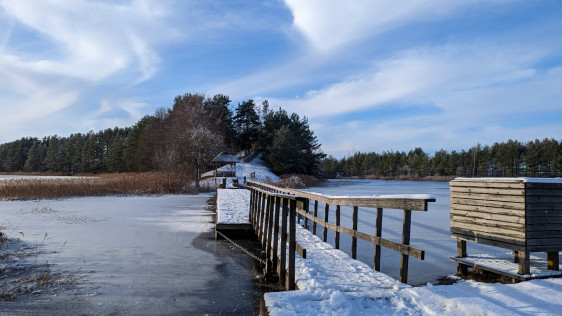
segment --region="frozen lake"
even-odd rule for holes
[[[212,195],[187,196],[183,194],[154,197],[96,197],[33,201],[0,201],[0,223],[4,232],[14,239],[20,238],[27,246],[28,255],[22,259],[25,265],[41,264],[47,262],[56,264],[52,267],[54,273],[73,274],[78,278],[72,285],[45,289],[40,295],[28,294],[19,295],[14,301],[1,301],[1,313],[20,314],[175,314],[235,313],[253,314],[261,296],[257,279],[258,272],[253,259],[222,241],[215,242],[213,236],[214,213],[207,208],[207,201]]]
[[[456,273],[456,264],[448,258],[456,256],[456,239],[450,238],[450,221],[449,186],[448,182],[399,181],[365,180],[328,180],[327,186],[310,188],[306,190],[327,195],[344,196],[359,196],[389,194],[430,194],[436,196],[437,201],[429,204],[427,212],[412,211],[411,246],[425,251],[425,260],[410,259],[408,280],[408,284],[420,284],[434,281],[439,277]],[[383,222],[382,237],[394,241],[401,242],[403,210],[384,209],[383,214]],[[399,277],[400,254],[391,250],[382,248],[381,272],[391,275],[395,278]],[[358,230],[373,235],[375,230],[376,209],[364,208],[359,208],[359,219]],[[358,254],[357,259],[373,266],[374,245],[358,239]],[[498,253],[505,254],[508,250],[471,243],[467,243],[468,254],[483,253]],[[341,225],[351,228],[351,207],[341,207]],[[341,234],[340,248],[350,255],[351,243],[351,237]],[[330,222],[335,224],[335,206],[330,206]],[[318,216],[323,217],[325,205],[319,204]],[[329,243],[334,244],[334,234],[329,232],[328,237]],[[322,230],[320,226],[316,234],[322,237]]]

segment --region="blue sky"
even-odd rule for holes
[[[478,143],[487,144],[515,139],[522,141],[546,138],[562,140],[562,1],[474,0],[348,1],[296,0],[274,1],[201,1],[143,0],[133,1],[33,0],[0,0],[0,143],[28,136],[39,137],[128,126],[161,107],[170,107],[175,96],[186,92],[229,95],[235,105],[242,100],[253,99],[258,103],[267,98],[274,109],[280,107],[307,117],[326,153],[341,157],[359,151],[409,150],[419,146],[431,153],[442,148],[449,150],[466,149]]]

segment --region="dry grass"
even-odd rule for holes
[[[39,178],[27,179],[13,179],[0,181],[0,199],[11,200],[50,199],[84,196],[129,195],[155,195],[164,194],[197,193],[191,184],[192,180],[189,176],[176,173],[150,172],[148,173],[132,173],[110,174],[97,176],[79,177],[59,179],[43,179]]]

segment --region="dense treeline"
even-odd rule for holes
[[[271,111],[266,100],[259,107],[251,100],[239,103],[235,110],[231,110],[229,97],[221,94],[210,97],[198,94],[187,93],[176,97],[171,109],[162,107],[153,115],[148,115],[140,119],[133,127],[106,129],[96,133],[92,131],[85,134],[77,133],[67,137],[51,136],[40,139],[29,137],[0,145],[0,172],[50,172],[67,174],[160,171],[184,172],[198,175],[210,167],[212,159],[220,152],[261,151],[276,173],[291,173],[314,174],[318,172],[321,161],[325,156],[320,150],[320,145],[310,129],[306,118],[301,118],[296,114],[289,115],[283,110]]]
[[[322,166],[323,173],[328,177],[344,176],[407,177],[444,176],[477,177],[558,177],[562,176],[562,141],[551,139],[537,140],[524,143],[515,140],[483,146],[479,144],[467,150],[449,152],[443,149],[438,151],[433,155],[426,154],[420,147],[408,152],[358,153],[342,159],[337,159],[331,156],[325,159]]]

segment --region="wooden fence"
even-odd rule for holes
[[[266,250],[267,257],[271,262],[272,267],[279,273],[280,280],[286,284],[287,289],[294,289],[294,261],[295,251],[299,250],[299,254],[306,256],[306,251],[298,246],[295,240],[296,223],[303,218],[304,227],[308,227],[308,222],[312,221],[312,233],[316,234],[317,226],[323,227],[322,239],[326,243],[328,230],[335,231],[335,239],[334,244],[336,249],[340,249],[340,234],[351,235],[351,257],[357,259],[357,239],[366,240],[374,245],[374,269],[380,272],[381,262],[381,246],[401,253],[400,276],[400,282],[407,283],[409,256],[424,260],[424,251],[410,246],[411,216],[411,211],[427,211],[427,204],[436,200],[422,198],[332,197],[319,194],[278,187],[253,181],[248,181],[247,185],[251,191],[250,210],[250,221],[263,244]],[[385,209],[403,210],[402,242],[400,243],[382,238],[382,225],[383,211]],[[359,207],[376,208],[376,222],[374,235],[369,234],[358,231],[357,226],[359,218]],[[352,228],[341,226],[341,206],[352,206]],[[289,244],[289,273],[286,281],[285,267],[286,261],[284,251],[287,240]],[[280,261],[277,260],[278,236],[281,232],[281,251],[279,255]],[[335,218],[329,223],[330,206],[335,206]],[[318,214],[319,202],[324,204],[324,215],[321,219]],[[287,220],[285,216],[289,216],[288,231],[286,226]],[[279,228],[279,216],[281,216],[281,227]],[[310,205],[314,206],[310,215]],[[284,213],[279,213],[281,206]],[[288,234],[287,238],[282,236]]]

